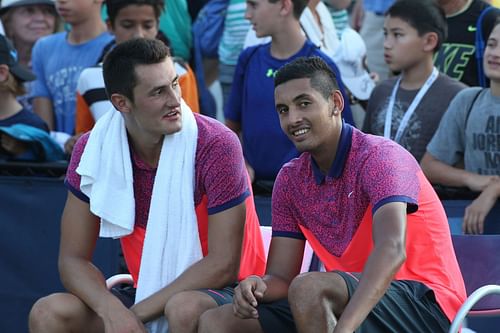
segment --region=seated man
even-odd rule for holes
[[[498,66],[500,55],[500,19],[496,24],[487,41],[483,64],[486,77],[490,79],[490,88],[481,89],[476,87],[466,89],[459,93],[452,101],[442,119],[434,136],[428,145],[427,150],[421,162],[422,168],[426,175],[432,183],[455,187],[464,187],[481,194],[465,210],[465,214],[462,225],[463,232],[475,234],[484,233],[485,221],[498,222],[498,217],[489,214],[500,196],[500,149],[499,145],[500,121],[500,73]],[[487,228],[492,225],[487,222]],[[493,225],[494,230],[499,228]]]
[[[258,223],[255,213],[241,149],[237,137],[219,122],[193,113],[180,97],[179,82],[169,50],[161,41],[150,39],[133,39],[117,45],[105,58],[103,69],[106,90],[116,110],[103,115],[91,132],[82,136],[75,146],[65,182],[69,190],[67,202],[63,213],[59,267],[62,282],[69,292],[54,294],[37,301],[30,314],[29,324],[31,332],[147,332],[143,324],[147,322],[150,332],[166,332],[167,324],[171,332],[196,332],[199,315],[206,310],[232,301],[233,283],[251,274],[263,274],[265,261]],[[98,235],[105,237],[120,237],[126,263],[137,287],[137,292],[107,291],[103,275],[91,263],[93,249]]]
[[[284,166],[278,175],[273,194],[273,235],[265,277],[252,276],[241,282],[236,289],[233,304],[205,312],[200,319],[200,332],[333,332],[337,333],[354,332],[447,332],[451,321],[467,295],[455,256],[445,213],[438,198],[413,157],[408,152],[392,141],[381,137],[364,134],[342,121],[341,113],[345,105],[334,74],[321,58],[298,58],[278,70],[275,79],[275,102],[282,129],[302,154]],[[328,271],[298,275],[306,238]]]

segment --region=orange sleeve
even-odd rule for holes
[[[191,68],[187,64],[186,67],[187,72],[179,78],[179,82],[181,87],[181,91],[182,97],[187,104],[191,109],[194,113],[199,113],[199,101],[196,78]]]
[[[76,101],[76,117],[75,134],[84,133],[91,130],[94,126],[95,122],[91,113],[89,107],[83,97],[77,92]]]

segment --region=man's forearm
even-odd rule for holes
[[[337,324],[339,326],[338,331],[342,332],[347,331],[351,332],[358,328],[373,308],[384,295],[395,275],[405,260],[405,249],[395,244],[388,243],[382,244],[379,248],[375,248],[367,261],[357,288],[355,292],[350,299],[346,307]]]
[[[472,173],[459,168],[454,167],[440,161],[428,153],[426,153],[423,158],[421,162],[421,167],[424,173],[431,183],[435,184],[439,184],[447,186],[462,187],[466,187],[467,185],[466,180]]]
[[[105,279],[101,272],[88,260],[76,258],[59,259],[59,268],[61,280],[65,288],[80,299],[95,312],[100,316],[103,316],[105,312],[110,310],[110,303],[119,306],[121,302],[108,290],[105,283]]]

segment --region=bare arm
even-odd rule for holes
[[[467,187],[473,191],[481,191],[488,186],[491,182],[499,179],[499,176],[490,176],[475,174],[459,168],[454,167],[440,161],[428,152],[426,152],[420,163],[424,173],[431,183],[457,187]]]
[[[182,291],[204,288],[221,288],[237,281],[238,276],[245,219],[245,202],[241,204],[216,214],[209,216],[208,225],[208,254],[202,259],[189,268],[170,284],[146,299],[133,306],[132,310],[143,322],[147,322],[156,318],[162,315],[167,302],[173,295]]]
[[[338,322],[334,332],[352,332],[357,329],[369,313],[385,293],[394,276],[406,259],[405,245],[406,237],[406,203],[394,202],[382,206],[376,212],[373,218],[373,235],[374,247],[365,265],[358,287],[348,303]]]
[[[89,211],[89,204],[82,201],[69,192],[61,223],[61,240],[58,264],[62,283],[68,291],[77,296],[95,312],[103,321],[107,332],[117,332],[122,331],[126,328],[133,332],[145,332],[143,325],[118,299],[107,290],[102,273],[91,262],[99,231],[99,219]]]
[[[33,100],[33,111],[46,122],[48,126],[50,131],[54,131],[55,125],[53,110],[53,105],[51,100],[45,97],[35,97]]]
[[[259,303],[264,303],[271,302],[288,296],[288,288],[293,278],[299,274],[303,257],[305,242],[304,240],[282,237],[273,237],[271,241],[267,264],[266,275],[262,278],[255,276],[249,277],[240,283],[235,292],[233,303],[233,307],[235,315],[241,318],[257,318],[258,314],[256,308]]]
[[[284,237],[273,237],[271,241],[266,270],[266,274],[263,278],[267,286],[267,290],[262,300],[264,302],[271,302],[287,296],[288,294],[288,288],[291,282],[300,272],[304,252],[305,242],[306,241],[297,239]]]

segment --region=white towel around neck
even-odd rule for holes
[[[182,130],[174,134],[165,136],[154,183],[137,285],[136,304],[170,283],[190,266],[202,258],[202,253],[194,205],[195,159],[198,131],[194,116],[188,106],[182,100]],[[125,125],[122,115],[117,110],[109,110],[96,124],[91,133],[77,170],[82,179],[80,187],[83,193],[89,197],[91,212],[101,218],[100,236],[117,238],[131,233],[134,227],[135,211],[132,165]],[[162,318],[147,324],[149,332],[156,333],[166,332],[168,327],[167,321]]]

